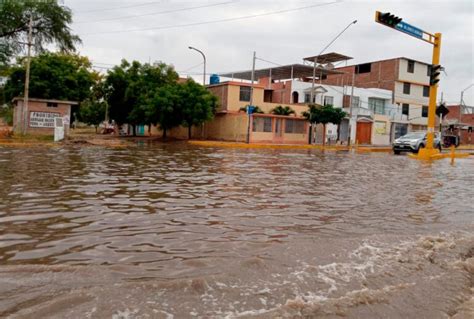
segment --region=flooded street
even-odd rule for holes
[[[275,150],[208,148],[176,143],[172,145],[139,145],[127,148],[85,147],[72,146],[20,148],[0,147],[0,317],[21,318],[254,318],[469,318],[474,312],[474,157],[456,160],[454,167],[445,159],[431,164],[389,154],[359,154],[310,150]]]

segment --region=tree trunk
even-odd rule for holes
[[[190,140],[192,136],[192,125],[190,124],[188,124],[188,139]]]
[[[95,129],[95,134],[99,133],[98,132],[98,127],[96,124]]]
[[[151,136],[151,125],[153,124],[148,124],[148,135]]]
[[[325,146],[326,140],[325,141],[326,137],[326,125],[327,124],[323,123],[323,147]]]
[[[132,134],[134,138],[136,135],[136,125],[132,125]]]
[[[161,130],[163,131],[162,136],[163,139],[166,139],[167,135],[167,130],[168,129],[164,128]]]
[[[309,127],[309,137],[308,144],[311,145],[312,143],[312,125],[310,122]]]
[[[337,143],[340,139],[340,124],[341,123],[337,124]]]

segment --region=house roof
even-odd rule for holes
[[[270,77],[275,80],[292,79],[296,78],[313,77],[313,66],[300,64],[289,64],[291,65],[278,66],[270,68],[261,69],[255,70],[255,80],[262,78]],[[235,78],[247,80],[251,80],[252,70],[246,70],[244,71],[233,72],[227,73],[221,73],[220,76],[225,77],[231,78]],[[339,74],[343,72],[332,70],[326,69],[321,67],[316,67],[316,75]]]
[[[28,98],[29,101],[41,102],[50,103],[56,103],[74,105],[79,105],[79,102],[73,101],[62,100],[48,99]],[[19,101],[19,100],[23,101],[25,99],[22,97],[17,97],[13,98],[12,102]]]

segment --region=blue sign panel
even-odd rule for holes
[[[420,29],[402,21],[398,24],[397,24],[395,28],[401,31],[418,38],[423,38],[423,31]]]
[[[250,106],[250,104],[247,108],[247,114],[249,114],[249,115],[253,113],[255,109],[255,108],[254,106]]]

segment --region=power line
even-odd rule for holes
[[[93,10],[79,11],[75,13],[88,13],[97,12],[110,11],[128,8],[140,7],[147,6],[159,3],[163,3],[164,1],[165,0],[161,0],[159,1],[155,1],[144,3],[137,4],[124,6],[114,7],[112,8],[96,9]]]
[[[117,20],[128,19],[136,18],[140,17],[157,15],[177,12],[193,10],[204,8],[213,7],[233,3],[236,1],[230,1],[226,2],[222,2],[220,3],[203,5],[178,9],[174,9],[170,10],[148,13],[136,15],[132,15],[119,17],[102,19],[93,21],[81,21],[75,22],[75,24],[94,23]]]
[[[155,30],[159,30],[170,29],[174,28],[187,27],[225,22],[249,19],[265,16],[273,15],[291,12],[312,8],[326,6],[342,2],[342,0],[338,0],[331,2],[327,3],[310,5],[306,6],[298,7],[290,9],[286,9],[257,14],[242,16],[238,17],[221,19],[217,20],[212,20],[200,22],[193,23],[172,25],[166,26],[145,28],[139,29],[124,30],[108,31],[93,33],[83,34],[84,35],[90,35],[113,34],[120,33],[135,32]]]

